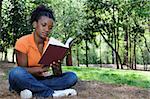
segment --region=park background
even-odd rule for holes
[[[67,54],[63,61],[63,68],[65,71],[70,70],[76,72],[79,77],[80,81],[75,88],[81,92],[77,98],[83,98],[92,97],[95,99],[99,97],[103,99],[112,99],[112,97],[115,99],[120,99],[121,96],[124,99],[130,99],[131,97],[134,99],[139,99],[143,98],[148,99],[149,96],[150,80],[149,76],[150,64],[150,1],[148,0],[0,0],[0,61],[0,76],[3,76],[0,78],[1,86],[0,84],[1,90],[6,90],[8,70],[15,65],[15,59],[14,46],[17,39],[24,35],[29,34],[33,31],[32,25],[30,23],[30,15],[33,10],[37,5],[42,4],[46,5],[53,9],[56,19],[54,27],[50,36],[52,36],[64,42],[70,37],[74,38],[74,43]],[[1,91],[4,93],[0,93],[0,98],[9,97],[8,91]],[[105,83],[114,84],[118,85],[105,85]],[[91,93],[91,89],[92,90],[97,92],[95,94]],[[125,85],[133,86],[137,87],[129,87]],[[84,90],[88,91],[85,94]],[[108,67],[110,68],[103,68]],[[147,89],[140,89],[145,88]]]
[[[1,4],[0,11],[1,11],[0,18],[0,49],[3,53],[3,57],[1,56],[1,60],[5,61],[9,60],[11,62],[15,62],[15,54],[13,50],[16,40],[20,37],[26,34],[30,34],[33,30],[30,21],[30,16],[31,12],[36,6],[40,4],[44,4],[52,8],[55,14],[56,20],[55,25],[52,31],[52,36],[63,41],[70,37],[75,38],[74,46],[70,49],[70,53],[66,56],[66,65],[75,65],[79,66],[80,64],[84,64],[88,67],[88,64],[99,64],[100,67],[103,64],[116,64],[116,68],[123,68],[127,67],[133,69],[137,69],[136,65],[139,64],[143,65],[142,69],[146,70],[150,67],[148,65],[150,62],[150,33],[149,12],[150,4],[149,0],[1,0]]]

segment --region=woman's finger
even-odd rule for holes
[[[58,59],[58,63],[61,63],[60,59],[59,61]]]

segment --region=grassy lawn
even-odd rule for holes
[[[120,70],[108,68],[104,68],[88,67],[89,68],[85,67],[74,67],[76,66],[71,67],[67,66],[63,66],[63,70],[66,71],[74,71],[81,80],[91,81],[95,80],[93,81],[99,81],[104,83],[119,84],[125,84],[127,85],[141,87],[146,88],[150,88],[150,72],[142,71],[125,70]]]
[[[146,71],[142,71],[128,70],[122,70],[118,69],[120,70],[109,68],[87,67],[68,66],[63,66],[63,71],[72,71],[76,73],[80,80],[89,81],[99,81],[104,83],[115,84],[122,84],[126,85],[139,87],[146,88],[150,88],[150,72]],[[6,80],[8,75],[8,71],[5,71],[5,74],[2,79],[5,80]]]

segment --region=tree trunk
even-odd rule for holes
[[[12,60],[12,63],[15,63],[15,60],[14,62],[15,58],[15,49],[13,48]]]
[[[68,55],[66,57],[66,65],[68,66],[72,66],[72,57],[71,48],[69,48]]]
[[[101,39],[101,34],[100,37],[100,67],[102,67],[102,61],[101,58],[102,60],[101,49],[101,44],[102,40]]]
[[[8,61],[7,54],[8,56],[7,50],[3,53],[5,53],[4,61],[8,62],[6,61]]]
[[[127,26],[125,30],[124,41],[124,48],[125,50],[124,55],[124,59],[123,64],[127,66],[128,68],[128,29]]]
[[[134,47],[134,68],[136,71],[136,44]]]
[[[116,51],[116,42],[115,29],[115,24],[116,24],[114,10],[114,4],[113,6],[113,15],[112,20],[113,18],[113,25],[114,23],[113,27],[114,26],[112,30],[113,30],[112,37],[111,36],[112,40],[111,42],[112,44],[113,47],[113,41],[114,39],[115,49]],[[116,56],[113,50],[112,51],[112,64],[116,63],[115,62]],[[117,63],[117,65],[118,65],[118,64]]]
[[[118,52],[117,47],[117,37],[116,28],[115,24],[116,26],[116,21],[114,11],[115,9],[113,4],[113,17],[114,29],[113,27],[114,40],[115,48],[114,48],[116,52]],[[113,50],[113,55],[114,59],[113,57],[114,60],[112,61],[115,61],[118,68],[119,66],[118,59],[118,55],[116,55],[116,54]],[[118,25],[117,27],[117,33],[119,30]],[[118,19],[118,24],[119,22],[119,17]]]
[[[88,67],[88,43],[87,39],[85,40],[86,46],[86,67]]]
[[[77,43],[76,49],[77,61],[77,65],[79,68],[79,54],[78,45]]]
[[[115,37],[116,38],[115,41],[115,49],[118,53],[119,51],[119,26],[117,24],[117,26]],[[117,56],[115,53],[116,58],[116,62],[118,65],[119,66],[118,54]],[[119,16],[118,16],[117,20],[118,18],[117,23],[118,24],[119,24]],[[119,10],[118,8],[118,12],[119,14]]]
[[[118,37],[116,33],[115,34],[115,48],[116,52],[118,52],[117,43]],[[118,56],[118,54],[117,56],[115,52],[115,58],[117,67],[119,67]],[[117,32],[118,34],[118,30],[117,28]],[[114,30],[114,32],[115,32],[115,31]]]
[[[2,1],[4,0],[0,0],[0,36],[1,38],[1,34],[2,22]]]
[[[130,57],[130,62],[129,60],[130,66],[128,67],[133,69],[132,64],[132,46],[131,37],[129,35],[129,45],[130,51],[129,49]]]
[[[135,35],[134,42],[133,53],[134,53],[133,56],[134,62],[133,60],[134,64],[134,68],[132,68],[136,70],[136,39],[135,41],[136,37]]]
[[[122,62],[120,57],[119,54],[108,41],[102,33],[100,32],[101,35],[107,44],[108,44],[118,57],[121,67],[121,69],[123,69]],[[117,66],[117,69],[119,69],[119,66]]]

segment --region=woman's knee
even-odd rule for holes
[[[67,82],[70,84],[74,85],[77,81],[78,79],[77,75],[73,72],[67,72],[65,73],[68,78],[67,77]]]
[[[13,80],[12,79],[14,80],[20,78],[22,78],[25,72],[25,69],[21,67],[16,67],[12,69],[11,69],[9,73],[9,80]]]

